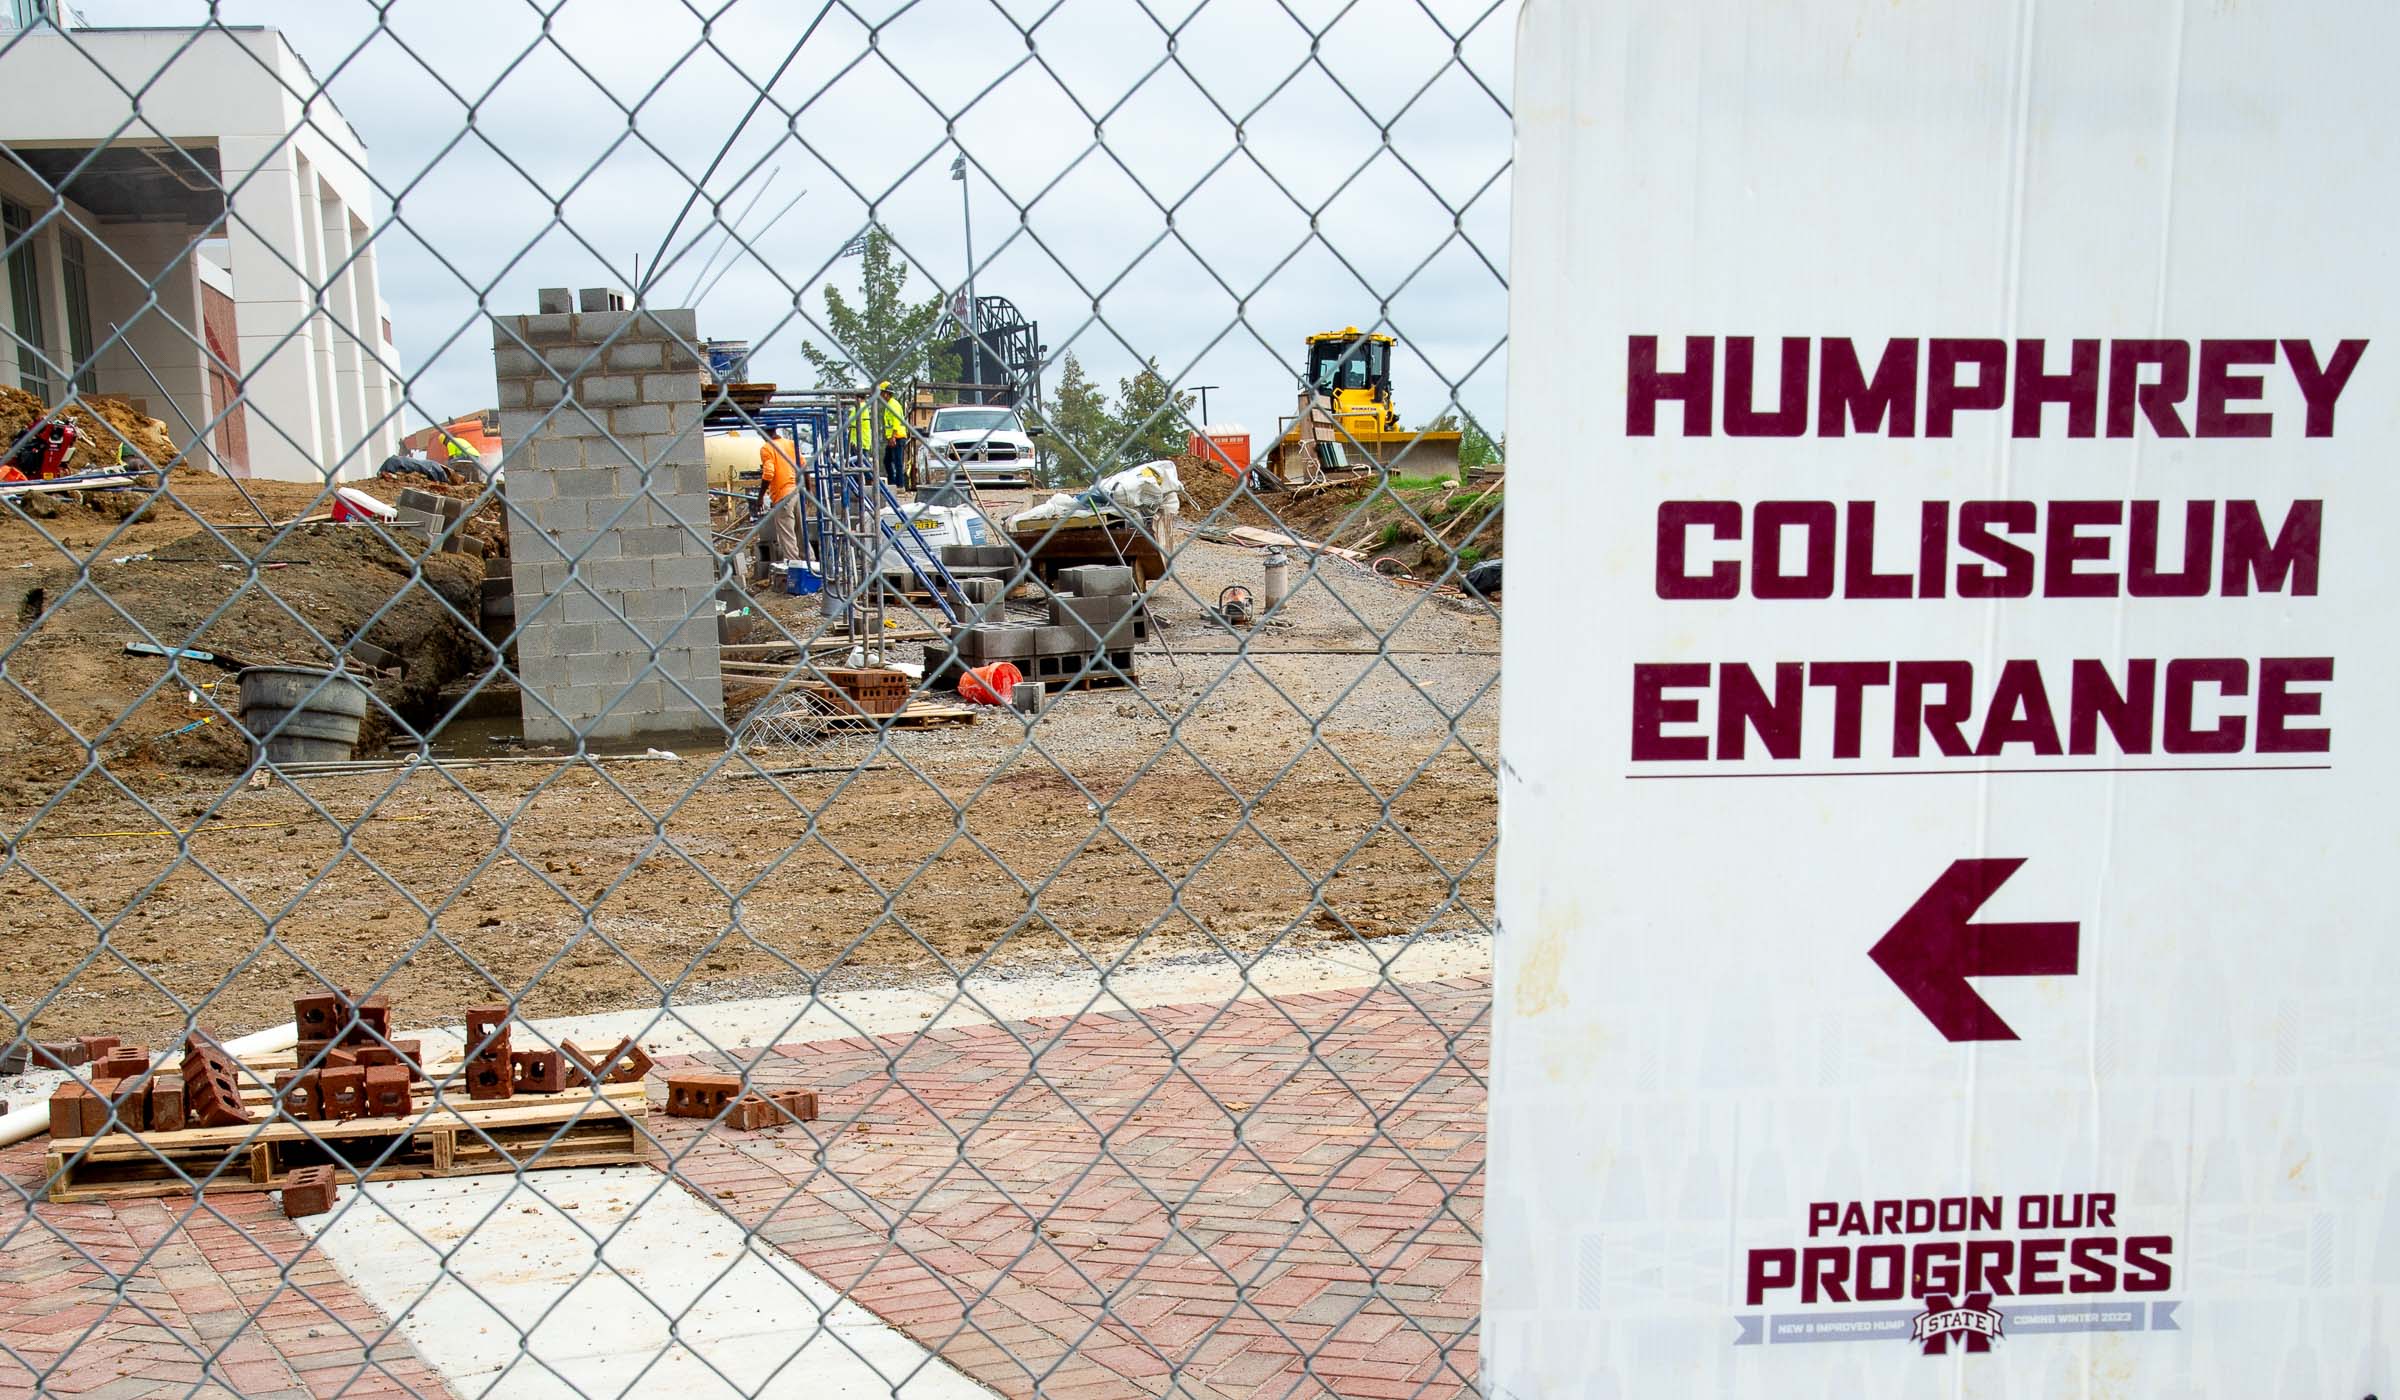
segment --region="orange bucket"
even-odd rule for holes
[[[1010,703],[1014,687],[1023,680],[1022,672],[1011,662],[1001,661],[964,671],[957,686],[961,699],[972,704],[1005,706]]]

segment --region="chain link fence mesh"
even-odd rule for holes
[[[44,1130],[1,1151],[0,1394],[1439,1396],[1473,1393],[1496,721],[1510,5],[1281,3],[332,4],[264,31],[219,6],[20,6],[0,57],[18,100],[0,163],[15,389],[0,389],[10,452],[0,531],[17,609],[0,661],[6,1051]],[[399,1115],[307,1106],[358,1058],[421,1068]],[[182,1071],[183,1124],[215,1090],[186,1042],[225,1046],[244,1123],[170,1128],[164,1092]],[[666,1079],[704,1071],[798,1099],[673,1115]],[[1012,657],[1046,689],[989,706],[949,693],[962,669]],[[475,1097],[490,1006],[504,1007],[517,1096]],[[658,1057],[646,1081],[561,1065],[627,1038]],[[764,429],[795,459],[790,503],[761,509]],[[332,1211],[287,1222],[297,1171],[331,1167]],[[1019,418],[938,417],[1005,381]],[[1249,427],[1212,438],[1203,385]],[[1112,564],[1137,577],[1139,604],[1108,603]],[[312,996],[334,1023],[276,1032]]]

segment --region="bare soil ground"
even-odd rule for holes
[[[12,644],[0,668],[0,800],[40,801],[98,760],[136,791],[172,791],[153,780],[174,771],[239,769],[251,748],[233,720],[239,708],[230,667],[126,654],[127,641],[203,650],[250,664],[330,665],[355,634],[377,644],[407,665],[375,688],[385,708],[371,711],[366,741],[371,751],[393,718],[417,715],[434,699],[439,680],[489,653],[457,619],[476,615],[482,560],[457,553],[418,557],[402,538],[321,523],[268,532],[225,480],[181,472],[156,496],[122,492],[0,506],[0,597],[7,600]],[[315,499],[311,488],[262,481],[249,489],[279,520],[299,516]],[[107,785],[96,771],[81,782]]]
[[[1186,523],[1198,527],[1252,525],[1396,561],[1418,577],[1431,580],[1500,552],[1504,518],[1503,481],[1463,474],[1439,478],[1361,474],[1292,490],[1263,490],[1235,479],[1195,456],[1178,459],[1186,496],[1183,508]]]
[[[463,1006],[511,995],[533,1016],[727,997],[955,970],[970,980],[1214,947],[1245,954],[1296,941],[1368,939],[1489,923],[1499,628],[1491,609],[1326,559],[1302,575],[1278,625],[1235,634],[1203,610],[1227,581],[1259,586],[1258,551],[1193,541],[1152,596],[1162,632],[1140,656],[1141,688],[1068,694],[1031,722],[996,711],[969,728],[896,732],[855,742],[843,754],[856,770],[762,780],[720,751],[669,762],[519,763],[426,774],[359,773],[240,786],[229,773],[145,751],[102,755],[149,807],[97,773],[62,788],[57,729],[9,690],[0,782],[0,1006],[42,1038],[101,1031],[170,1036],[188,1015],[227,1035],[288,1019],[290,997],[325,983],[385,990],[411,1025],[456,1018]],[[51,698],[84,696],[78,726],[107,720],[156,677],[111,659],[124,619],[77,614],[80,648],[47,637],[67,618],[46,601],[43,622],[7,660],[8,680]],[[68,553],[114,556],[180,544],[197,527],[183,510],[154,508],[149,519],[43,521]],[[346,592],[298,597],[356,563],[295,554],[270,591],[322,627],[365,616]],[[213,558],[183,590],[107,590],[161,636],[215,607]],[[0,568],[74,569],[23,520],[0,520]],[[181,693],[151,692],[123,734],[164,732],[194,712]],[[177,478],[177,494],[212,521],[243,518],[230,490]],[[267,487],[270,511],[295,512],[310,492]],[[813,628],[805,600],[776,598],[772,610]],[[396,570],[382,589],[424,588]]]

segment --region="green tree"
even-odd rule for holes
[[[1056,382],[1038,422],[1049,431],[1045,446],[1050,452],[1050,485],[1093,480],[1113,465],[1115,446],[1121,430],[1104,394],[1085,372],[1071,350],[1064,355]]]
[[[847,388],[860,386],[860,366],[877,380],[901,381],[939,377],[933,339],[945,316],[944,297],[938,292],[922,302],[911,302],[905,295],[909,272],[907,263],[894,255],[889,238],[879,228],[868,231],[860,261],[860,287],[856,306],[843,290],[829,283],[824,289],[824,321],[836,344],[829,350],[804,340],[801,351],[817,371],[819,388]]]
[[[1187,450],[1191,428],[1190,415],[1196,396],[1172,391],[1153,356],[1135,376],[1120,381],[1116,419],[1123,446],[1119,461],[1135,463],[1176,456]]]

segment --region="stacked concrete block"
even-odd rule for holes
[[[494,342],[503,438],[525,735],[538,743],[631,742],[722,733],[722,692],[715,599],[723,565],[711,544],[695,314],[689,310],[623,309],[623,293],[591,288],[574,311],[564,289],[545,289],[539,315],[496,318]]]

